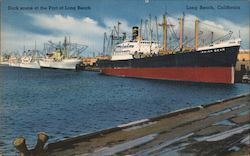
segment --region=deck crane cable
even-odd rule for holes
[[[171,26],[170,25],[169,33],[170,31],[170,36],[171,36],[175,39],[171,41],[169,43],[170,46],[172,43],[178,42],[178,39],[177,34],[173,27]],[[167,20],[169,24],[172,25],[169,18],[168,17],[173,17],[168,13],[166,11],[167,19],[165,20]],[[173,18],[175,18],[174,16]]]
[[[227,36],[229,40],[230,39],[233,33],[232,31],[229,31],[228,34],[225,35],[214,40],[213,42],[215,42],[219,40],[225,39]]]
[[[172,29],[174,28],[170,26],[170,30],[173,35],[173,36],[177,41],[178,39],[177,34],[176,33],[174,29]],[[171,26],[172,25],[169,19],[166,20],[168,20],[168,24],[169,22]]]
[[[178,42],[179,38],[178,39],[176,31],[172,28],[174,27],[170,27],[170,33],[172,33],[172,35],[177,42]],[[168,17],[170,17],[174,18],[178,20],[178,18],[168,13],[165,13],[169,15]],[[184,42],[184,44],[188,43],[194,40],[194,38],[193,38],[189,40]],[[180,46],[178,45],[173,49],[173,51],[177,51],[175,50]],[[169,22],[170,24],[170,21],[171,20],[167,19]],[[174,42],[173,40],[172,42]]]
[[[226,31],[224,29],[214,25],[209,24],[204,22],[200,22],[200,24],[201,24],[213,27],[217,29],[223,30]],[[177,20],[178,20],[178,17],[171,14],[167,12],[168,15],[173,18]],[[195,22],[195,20],[189,19],[185,19],[186,21],[190,21]]]
[[[227,32],[227,34],[223,36],[212,41],[213,42],[217,41],[226,37],[229,37],[230,38],[232,34],[232,31],[229,31],[229,33]],[[217,29],[224,30],[222,31],[226,32],[223,28],[220,28],[216,26],[212,25],[202,22],[201,23],[201,24],[212,27]],[[175,35],[175,38],[179,39],[178,38],[175,31],[174,31],[172,27],[170,27],[170,31]],[[195,39],[193,38],[189,40],[184,43],[186,44],[193,41]],[[168,15],[174,18],[179,19],[174,16],[168,13],[167,12]],[[174,47],[174,51],[179,48],[178,47],[177,45],[175,49]],[[199,33],[199,36],[203,34],[204,33]],[[189,21],[194,21],[192,20],[186,20]]]
[[[66,43],[71,45],[67,47],[69,48],[66,50],[70,51],[72,56],[76,56],[78,57],[82,52],[86,50],[88,46],[86,45],[75,43]],[[62,49],[62,45],[60,41],[58,44],[51,42],[53,41],[48,41],[48,43],[45,43],[44,47],[44,51],[48,52],[52,51],[57,48]]]
[[[187,41],[183,43],[186,44],[187,44],[191,42],[196,38],[194,37],[190,39]],[[204,32],[199,32],[198,36],[199,34],[199,38],[203,33]],[[174,47],[174,51],[175,51],[179,48],[179,44],[175,49]]]

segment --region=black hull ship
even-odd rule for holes
[[[210,44],[208,46],[198,47],[198,30],[195,30],[196,34],[195,48],[188,51],[182,51],[182,45],[180,45],[180,51],[164,54],[160,54],[160,49],[155,44],[156,42],[140,40],[140,35],[138,40],[134,38],[138,38],[137,33],[133,34],[134,40],[126,41],[120,44],[116,45],[114,54],[112,55],[111,60],[100,60],[96,62],[101,69],[101,72],[108,75],[126,77],[130,77],[154,79],[171,80],[183,81],[200,82],[219,83],[234,84],[234,70],[236,63],[241,41],[240,39],[228,40]],[[163,43],[166,51],[166,39]],[[133,33],[136,32],[137,27],[133,29]],[[142,50],[142,45],[144,42],[144,49]]]

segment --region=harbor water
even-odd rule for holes
[[[249,92],[249,84],[237,84],[231,85],[198,83],[154,80],[114,77],[103,75],[96,72],[91,72],[83,71],[79,72],[63,70],[37,69],[28,69],[16,68],[5,66],[0,66],[0,154],[9,155],[14,155],[17,153],[12,144],[13,139],[19,136],[25,137],[28,147],[31,148],[36,144],[36,134],[41,131],[46,132],[50,137],[48,142],[53,142],[58,140],[115,126],[133,121],[156,116],[165,113],[179,109],[198,105],[211,103],[218,100],[232,97]]]

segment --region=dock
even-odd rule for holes
[[[155,156],[190,155],[205,155],[209,156],[214,155],[229,155],[233,156],[240,155],[247,155],[250,153],[249,149],[250,145],[250,95],[249,94],[218,101],[214,103],[180,110],[158,116],[153,118],[136,121],[100,131],[71,138],[48,144],[45,155],[55,156],[62,155],[74,155],[85,156],[89,155],[93,156],[112,155],[133,155],[144,156],[151,155]]]

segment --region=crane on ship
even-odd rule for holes
[[[103,56],[108,55],[110,55],[112,52],[114,47],[118,44],[124,41],[126,38],[127,33],[126,32],[122,32],[122,37],[120,34],[121,31],[120,26],[122,23],[118,21],[117,26],[114,26],[113,29],[112,29],[110,34],[108,36],[106,32],[104,32],[103,45],[103,50],[102,54]]]
[[[55,50],[59,49],[59,50],[64,52],[64,57],[79,57],[81,53],[83,53],[88,47],[88,46],[83,44],[73,43],[70,41],[70,37],[69,36],[67,40],[67,36],[66,38],[65,36],[63,44],[59,41],[59,43],[52,42],[50,39],[47,43],[44,44],[44,52],[49,53]]]
[[[187,52],[195,50],[201,45],[203,46],[212,44],[216,42],[221,41],[227,40],[231,38],[233,32],[231,31],[225,31],[224,29],[214,25],[209,24],[204,21],[205,22],[202,22],[198,19],[193,20],[189,19],[185,19],[185,15],[183,12],[183,16],[179,18],[173,16],[166,12],[163,16],[163,23],[162,23],[158,25],[163,27],[163,47],[161,51],[163,55],[164,54],[180,52]],[[185,36],[184,27],[184,21],[189,22],[194,22],[195,24],[195,33],[194,37],[190,38],[187,37],[189,36]],[[180,31],[179,33],[179,37],[178,37],[175,29],[174,28],[175,25],[171,23],[170,18],[169,20],[170,16],[173,20],[179,21],[179,27]],[[217,31],[220,30],[220,33],[224,33],[225,34],[220,36],[214,37],[216,36],[215,32]],[[171,50],[170,47],[172,46],[166,46],[179,42],[179,44],[175,45]],[[168,38],[168,33],[169,31],[171,37]],[[168,40],[170,42],[167,44]],[[189,45],[193,42],[193,44]]]

